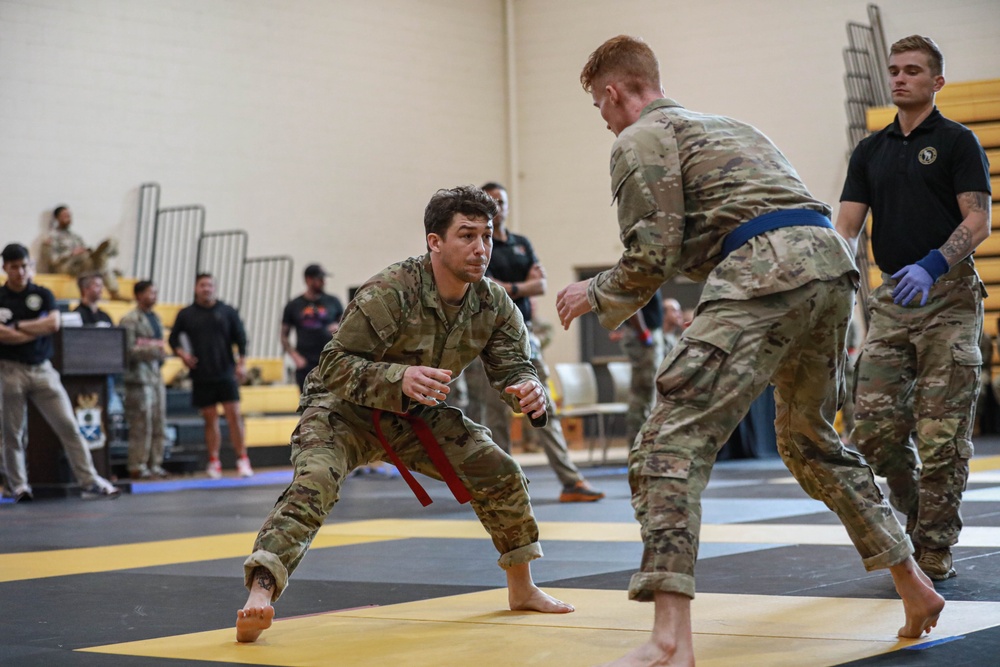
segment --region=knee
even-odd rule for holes
[[[498,447],[490,447],[480,455],[463,462],[460,467],[464,475],[473,487],[484,486],[490,487],[510,485],[521,486],[525,485],[525,478],[519,465],[513,458]]]

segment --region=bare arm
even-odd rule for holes
[[[7,325],[0,325],[0,344],[7,345],[18,345],[30,342],[35,339],[35,336],[30,335],[19,330]]]
[[[951,267],[958,262],[968,256],[991,234],[991,205],[989,193],[983,192],[963,192],[956,197],[963,217],[962,222],[955,230],[940,250]]]
[[[869,208],[867,204],[848,201],[841,201],[835,226],[837,231],[848,243],[854,255],[857,255],[858,247],[858,238],[866,220]]]
[[[516,298],[540,296],[545,294],[547,287],[546,275],[544,269],[541,265],[536,263],[530,270],[524,281],[508,283],[503,281],[495,280],[512,298]]]
[[[19,330],[34,337],[51,335],[59,330],[61,322],[59,311],[53,310],[43,317],[31,320],[23,320],[18,323],[18,330]]]

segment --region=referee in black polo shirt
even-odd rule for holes
[[[884,281],[869,297],[870,328],[857,368],[854,443],[877,473],[887,478],[892,506],[907,516],[907,527],[919,566],[933,580],[943,580],[955,575],[951,548],[957,541],[962,524],[959,509],[973,451],[971,436],[982,359],[979,345],[983,324],[983,288],[970,255],[991,232],[989,164],[973,132],[943,117],[934,105],[934,94],[944,86],[942,53],[931,39],[912,35],[897,42],[890,48],[889,69],[893,101],[899,110],[893,124],[860,142],[851,158],[836,229],[855,246],[869,209],[872,213],[872,250]]]

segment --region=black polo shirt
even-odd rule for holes
[[[660,297],[659,290],[653,296],[641,309],[644,323],[647,329],[652,330],[660,329],[663,325],[664,315],[662,301]]]
[[[16,293],[6,285],[0,287],[0,323],[11,327],[16,322],[39,319],[57,309],[53,293],[48,289],[29,282],[25,289]],[[0,359],[34,365],[39,364],[50,359],[53,353],[52,336],[43,336],[26,343],[16,345],[0,344]]]
[[[502,241],[494,236],[492,254],[488,268],[487,275],[497,280],[509,283],[521,282],[525,281],[532,266],[538,262],[531,243],[525,236],[513,233],[507,230],[507,241]],[[532,309],[529,296],[513,297],[514,305],[520,310],[526,324],[532,321]]]
[[[892,273],[923,258],[929,251],[942,247],[963,219],[956,195],[965,192],[991,192],[988,160],[975,135],[966,127],[942,116],[935,106],[929,116],[907,136],[903,136],[897,116],[891,125],[861,141],[852,154],[841,200],[867,204],[872,212],[872,247],[875,261],[882,271]]]

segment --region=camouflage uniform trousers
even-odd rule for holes
[[[97,273],[101,275],[108,292],[115,293],[119,291],[119,285],[116,273],[108,265],[109,259],[119,253],[116,239],[106,239],[97,249],[76,255],[72,255],[65,259],[57,262],[53,261],[49,269],[59,273],[64,273],[77,277],[91,273]]]
[[[289,576],[296,568],[339,497],[340,486],[354,468],[382,459],[386,455],[373,430],[371,409],[343,404],[333,410],[311,406],[305,410],[291,438],[294,479],[279,498],[260,530],[251,555],[244,563],[246,586],[250,588],[253,569],[262,565],[274,575],[276,582],[275,601],[286,588]],[[464,417],[459,409],[442,407],[418,408],[410,413],[424,420],[433,432],[459,477],[472,496],[471,504],[500,554],[498,564],[503,570],[543,556],[538,540],[538,527],[531,508],[526,479],[516,461],[499,449],[490,439],[487,431]],[[442,478],[425,452],[411,426],[397,415],[385,412],[380,423],[387,442],[408,468],[438,480]]]
[[[851,440],[877,473],[887,478],[891,504],[907,517],[913,543],[937,550],[956,544],[962,525],[960,513],[961,496],[966,486],[973,449],[971,438],[982,361],[979,343],[983,326],[983,290],[979,279],[971,265],[963,263],[955,267],[932,287],[926,306],[901,307],[892,303],[893,280],[886,280],[869,298],[870,329],[858,366],[855,413],[857,422]]]
[[[650,413],[656,397],[655,384],[656,372],[664,356],[663,349],[664,345],[662,329],[651,330],[653,345],[644,345],[633,328],[625,326],[621,346],[629,361],[631,368],[631,379],[628,409],[625,419],[626,440],[631,446]]]
[[[480,361],[476,360],[466,370],[470,409],[481,416],[481,423],[490,430],[494,442],[508,454],[511,450],[510,420],[512,412],[490,385]],[[525,433],[532,433],[540,443],[550,466],[563,486],[572,486],[583,479],[577,467],[571,460],[560,420],[555,414],[551,396],[547,395],[548,423],[539,429],[524,429]],[[535,333],[529,333],[530,360],[543,386],[548,390],[549,369],[542,356],[540,343]]]
[[[127,382],[125,386],[124,410],[128,426],[128,472],[142,473],[162,466],[164,456],[166,401],[164,386],[162,382],[146,384]]]
[[[694,571],[701,523],[701,499],[717,454],[754,400],[769,383],[776,385],[776,429],[779,452],[793,476],[810,496],[823,502],[839,516],[868,570],[890,567],[912,555],[912,547],[860,455],[844,448],[832,424],[843,392],[844,339],[853,304],[853,278],[849,274],[832,281],[814,281],[795,289],[746,301],[722,300],[703,303],[695,319],[661,367],[657,377],[658,400],[630,455],[629,470],[633,506],[640,524],[644,550],[640,572],[633,575],[629,589],[630,598],[649,602],[657,590],[695,597]]]

